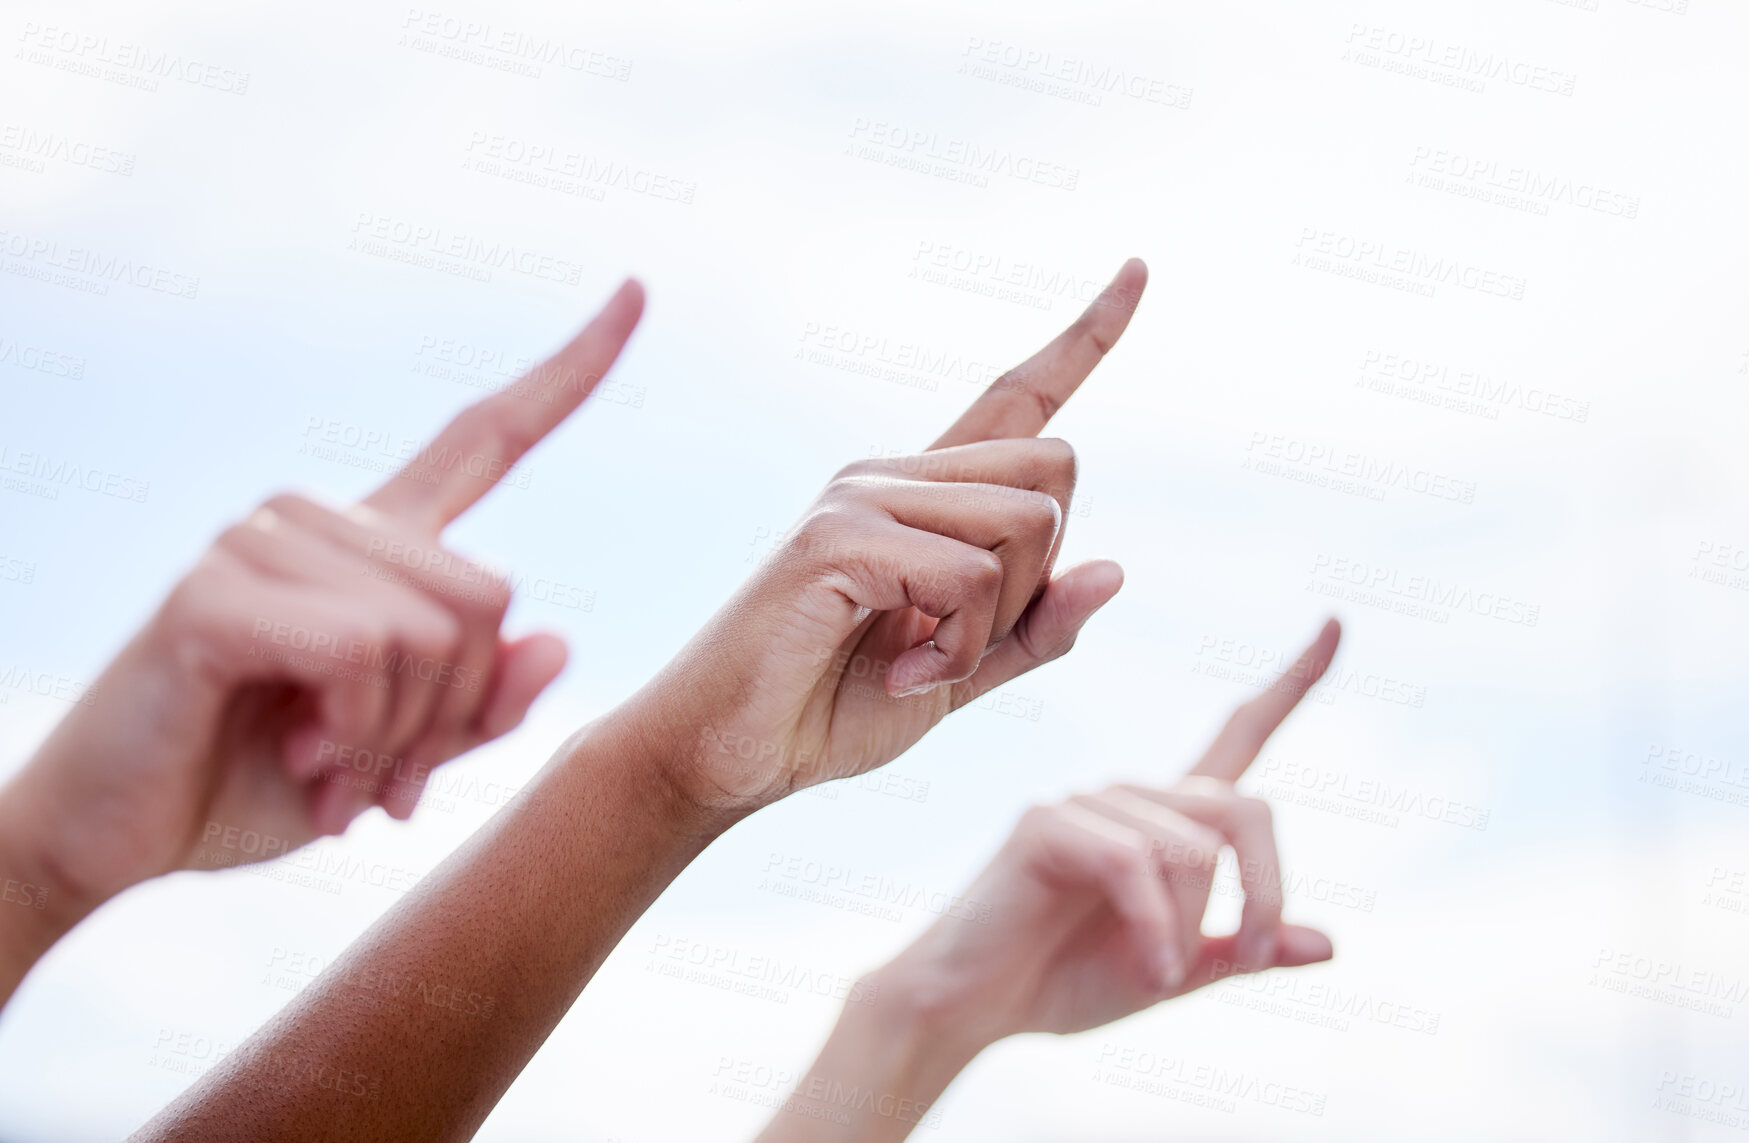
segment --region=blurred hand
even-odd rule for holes
[[[1121,587],[1121,569],[1101,561],[1051,574],[1075,485],[1075,456],[1065,442],[1033,439],[1124,332],[1145,284],[1146,267],[1132,259],[1075,323],[1030,360],[997,380],[926,454],[857,463],[839,473],[774,553],[666,669],[615,717],[628,718],[676,764],[675,780],[683,796],[732,815],[749,812],[798,788],[867,771],[896,757],[945,716],[987,691],[1067,652],[1085,621]]]
[[[1235,793],[1234,785],[1278,725],[1322,675],[1335,652],[1341,631],[1334,619],[1273,688],[1238,709],[1210,748],[1184,779],[1162,789],[1127,784],[1030,811],[964,897],[978,904],[987,923],[944,917],[878,974],[882,996],[910,996],[932,1015],[931,1023],[972,1039],[971,1052],[1007,1035],[1032,1031],[1068,1033],[1096,1027],[1236,973],[1309,964],[1332,957],[1331,941],[1315,929],[1283,923],[1280,864],[1267,803]],[[1232,935],[1208,936],[1201,931],[1218,855],[1229,845],[1235,854],[1245,897],[1240,928]]]
[[[359,505],[339,511],[294,494],[277,496],[222,534],[96,683],[91,704],[75,707],[0,800],[14,864],[45,869],[54,889],[89,907],[141,879],[175,869],[209,867],[277,857],[321,834],[336,834],[373,802],[401,819],[410,814],[433,767],[513,728],[564,665],[565,645],[551,634],[510,640],[499,631],[511,594],[502,577],[443,548],[440,534],[580,403],[612,363],[642,314],[642,290],[628,281],[571,344],[525,379],[463,411],[430,445]],[[27,836],[33,851],[17,854]]]

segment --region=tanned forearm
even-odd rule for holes
[[[606,719],[574,736],[520,796],[434,871],[274,1019],[133,1137],[137,1140],[462,1140],[470,1138],[633,922],[682,869],[728,824],[696,811],[671,788],[652,736]]]

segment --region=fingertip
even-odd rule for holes
[[[1341,623],[1334,617],[1330,617],[1319,635],[1319,643],[1323,648],[1319,670],[1320,675],[1333,662],[1341,641],[1342,633]]]
[[[381,807],[390,818],[397,821],[409,820],[420,801],[424,787],[424,781],[391,776],[374,791],[371,803]],[[418,774],[423,767],[416,766],[413,773]]]
[[[1102,559],[1080,564],[1059,575],[1056,581],[1067,594],[1064,600],[1077,626],[1085,622],[1116,595],[1123,586],[1125,577],[1122,567],[1114,561]]]
[[[1292,685],[1295,700],[1320,681],[1333,661],[1339,644],[1342,629],[1339,621],[1332,616],[1327,618],[1314,640],[1307,645],[1292,667],[1281,676],[1280,683]]]
[[[350,792],[339,782],[330,780],[334,774],[318,775],[318,784],[312,800],[310,813],[312,830],[320,836],[338,836],[344,833],[354,816]]]
[[[904,651],[893,662],[885,675],[884,686],[889,696],[895,699],[902,699],[925,694],[949,681],[938,676],[946,657],[945,653],[931,641]]]
[[[550,632],[538,632],[501,644],[495,691],[477,725],[484,741],[503,736],[520,725],[535,700],[558,678],[568,659],[568,647],[561,637]]]
[[[591,390],[615,360],[641,319],[645,303],[644,287],[636,278],[627,277],[622,282],[559,355],[561,359],[574,354],[584,354],[591,362],[591,370],[586,388]]]
[[[1333,960],[1334,950],[1331,938],[1319,930],[1297,925],[1284,925],[1280,931],[1275,954],[1276,965],[1283,967],[1294,967]]]
[[[1124,262],[1095,305],[1113,306],[1124,311],[1126,322],[1128,313],[1134,310],[1148,281],[1148,271],[1146,265],[1140,258],[1132,257]]]
[[[1102,598],[1102,603],[1114,597],[1123,586],[1125,581],[1125,572],[1121,565],[1111,559],[1099,559],[1082,566],[1090,569],[1085,573],[1090,579],[1090,584]]]
[[[624,307],[634,315],[641,315],[647,296],[643,284],[637,278],[628,276],[621,284],[608,305],[616,308]]]
[[[540,680],[536,693],[552,683],[563,671],[568,662],[569,653],[568,646],[563,637],[555,633],[542,631],[526,636],[516,642],[516,652],[525,658],[531,676]]]
[[[282,744],[282,758],[287,771],[295,780],[303,781],[313,777],[320,768],[320,750],[325,737],[325,727],[320,721],[312,720],[295,728],[287,733]]]
[[[404,822],[410,819],[418,804],[420,793],[419,789],[408,784],[400,784],[386,795],[379,803],[387,814],[395,820]]]

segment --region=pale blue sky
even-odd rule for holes
[[[510,625],[563,632],[573,661],[522,732],[453,766],[453,797],[402,827],[373,816],[305,861],[329,872],[313,890],[282,869],[173,879],[126,895],[53,953],[0,1022],[0,1140],[116,1138],[170,1098],[203,1062],[198,1042],[236,1043],[291,995],[285,965],[329,958],[394,900],[369,870],[426,871],[491,811],[483,782],[521,783],[567,732],[631,692],[710,614],[836,467],[863,455],[921,447],[975,392],[976,369],[911,369],[912,355],[1012,364],[1074,317],[1076,293],[1140,254],[1154,275],[1130,333],[1054,428],[1078,446],[1083,478],[1065,556],[1119,558],[1129,583],[1068,658],[948,723],[890,768],[920,800],[864,788],[798,797],[736,828],[657,902],[488,1124],[481,1139],[630,1140],[751,1136],[761,1091],[711,1092],[722,1068],[802,1065],[834,1017],[832,1001],[794,992],[783,1003],[661,973],[680,942],[852,979],[922,927],[788,897],[765,879],[774,854],[857,868],[935,893],[962,887],[1025,805],[1121,777],[1171,778],[1252,687],[1232,674],[1254,648],[1289,654],[1334,610],[1348,628],[1335,682],[1270,745],[1272,790],[1300,779],[1343,791],[1336,803],[1278,798],[1291,913],[1334,932],[1339,959],[1294,979],[1441,1017],[1434,1036],[1359,1017],[1334,1031],[1302,995],[1280,1016],[1245,1008],[1245,992],[1196,996],[1085,1037],[1012,1042],[983,1058],[942,1103],[941,1138],[1727,1138],[1663,1103],[1690,1075],[1749,1086],[1749,1014],[1705,1015],[1637,995],[1624,952],[1749,988],[1749,845],[1749,726],[1739,701],[1749,609],[1749,472],[1740,442],[1749,354],[1744,276],[1743,10],[1712,0],[1671,12],[1625,0],[1248,6],[668,4],[585,8],[528,1],[464,11],[391,5],[12,4],[0,26],[0,470],[76,465],[147,493],[143,504],[63,485],[55,499],[0,485],[0,667],[9,679],[88,681],[217,529],[285,486],[344,501],[371,487],[371,454],[311,455],[312,425],[421,440],[497,374],[432,375],[479,348],[506,360],[550,351],[629,273],[651,297],[611,396],[585,407],[451,535],[587,609],[521,598]],[[1230,1112],[1116,1086],[1105,1067],[1134,1048],[1322,1094],[1320,1117],[1242,1099]],[[0,695],[0,773],[17,765],[65,706],[14,685]],[[483,283],[432,245],[505,244],[577,270],[570,284],[498,269]],[[1488,812],[1486,831],[1406,814],[1394,825],[1354,820],[1376,789]],[[1652,747],[1719,759],[1722,777],[1664,790]],[[152,266],[196,297],[92,277],[92,258]],[[1428,595],[1509,601],[1447,608],[1433,621],[1390,610]],[[561,46],[537,77],[507,73],[507,51]],[[1359,474],[1361,495],[1326,486],[1332,468]],[[375,231],[438,236],[357,249]],[[1434,294],[1389,288],[1393,267]],[[1356,598],[1350,576],[1397,590]]]

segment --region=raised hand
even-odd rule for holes
[[[679,764],[677,779],[686,796],[732,813],[744,813],[808,784],[863,772],[895,758],[948,713],[1068,650],[1082,626],[1122,585],[1121,569],[1105,560],[1051,574],[1076,483],[1074,453],[1065,442],[1036,436],[1121,336],[1145,287],[1146,267],[1132,259],[1076,322],[1033,357],[995,382],[927,452],[916,456],[864,461],[842,469],[769,559],[679,656],[624,711]]]
[[[1065,651],[1084,622],[1120,585],[1114,564],[1050,573],[1075,477],[1066,445],[1033,439],[1122,332],[1136,304],[1146,270],[1133,261],[1068,332],[989,390],[933,451],[916,458],[866,462],[840,474],[785,542],[661,674],[624,705],[577,731],[515,800],[429,874],[268,1025],[208,1073],[136,1137],[143,1139],[469,1139],[637,917],[690,861],[741,816],[803,784],[872,768],[902,752],[955,706]],[[386,960],[409,979],[443,981],[451,992],[494,998],[491,1020],[458,1026],[455,1013],[424,1002],[396,1003],[355,987],[357,974]],[[328,1061],[381,1079],[370,1100],[324,1100],[275,1077],[285,1059]]]
[[[511,596],[503,577],[442,547],[441,530],[497,484],[524,454],[581,403],[617,356],[642,313],[642,288],[628,281],[574,340],[529,377],[465,410],[399,472],[354,508],[338,511],[301,496],[278,495],[222,534],[100,678],[91,704],[74,708],[0,800],[0,825],[11,864],[37,869],[61,905],[76,914],[141,879],[177,868],[218,866],[277,857],[321,834],[336,834],[373,802],[400,818],[410,814],[433,767],[513,728],[563,666],[566,648],[551,634],[509,640],[499,629]]]
[[[1239,708],[1187,776],[1164,788],[1127,784],[1030,810],[965,897],[988,906],[988,925],[943,918],[884,972],[901,979],[923,979],[932,995],[951,998],[961,1026],[987,1041],[1024,1031],[1072,1032],[1092,1028],[1236,973],[1313,963],[1332,956],[1330,940],[1316,930],[1284,923],[1280,865],[1268,804],[1236,793],[1234,786],[1272,733],[1329,665],[1341,635],[1334,619],[1271,689]],[[1228,846],[1234,851],[1244,897],[1240,927],[1231,935],[1207,936],[1201,930],[1218,856]]]
[[[965,894],[967,915],[940,918],[923,936],[863,982],[869,1003],[847,1005],[819,1056],[759,1137],[759,1143],[895,1143],[910,1134],[958,1073],[990,1043],[1024,1032],[1072,1033],[1096,1027],[1236,973],[1309,964],[1332,957],[1330,940],[1317,930],[1282,922],[1280,869],[1268,807],[1232,789],[1269,736],[1321,676],[1335,652],[1341,631],[1333,619],[1291,669],[1263,694],[1240,708],[1188,775],[1165,789],[1128,784],[1027,811],[1013,833]],[[1245,900],[1239,930],[1209,937],[1201,931],[1219,853],[1230,845],[1237,857]],[[880,1100],[847,1106],[839,1092],[880,1092]]]

